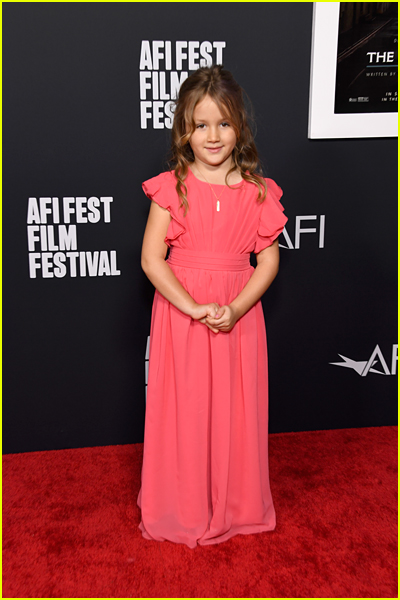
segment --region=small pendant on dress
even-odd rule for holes
[[[217,201],[216,208],[217,212],[221,211],[220,210],[220,203],[218,199]]]

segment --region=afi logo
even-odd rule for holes
[[[301,239],[301,235],[306,234],[316,234],[318,237],[318,248],[324,248],[325,226],[325,215],[320,215],[319,217],[316,215],[306,215],[302,216],[296,216],[295,221],[295,228],[294,245],[286,229],[283,230],[282,235],[284,238],[287,245],[279,244],[280,248],[293,249],[300,249]],[[317,221],[314,227],[302,227],[302,221]]]
[[[364,361],[356,361],[339,354],[339,355],[343,360],[343,362],[328,363],[330,364],[353,369],[361,376],[365,377],[368,373],[372,373],[386,375],[396,375],[397,370],[398,352],[398,345],[394,344],[392,347],[391,366],[390,371],[378,344],[374,349],[369,359]],[[376,364],[381,369],[373,368]]]

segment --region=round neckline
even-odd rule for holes
[[[193,178],[197,181],[203,184],[211,186],[224,187],[226,186],[230,189],[234,189],[244,184],[245,180],[243,179],[239,182],[230,186],[226,184],[210,184],[207,182],[200,179],[194,174],[192,170],[189,165],[188,169]]]

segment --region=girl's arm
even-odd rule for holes
[[[279,247],[278,240],[275,240],[272,245],[266,248],[257,254],[257,266],[247,284],[235,299],[228,306],[222,306],[218,312],[220,318],[207,318],[207,322],[220,331],[229,332],[235,324],[262,296],[274,280],[279,270]]]
[[[204,305],[199,305],[195,301],[183,287],[174,274],[165,260],[168,247],[164,240],[172,217],[168,211],[152,201],[143,241],[141,264],[144,271],[151,282],[160,293],[177,308],[194,319],[203,322],[214,332],[218,334],[218,329],[214,328],[211,324],[206,322],[206,317],[213,317],[217,314],[219,306],[216,302]]]

